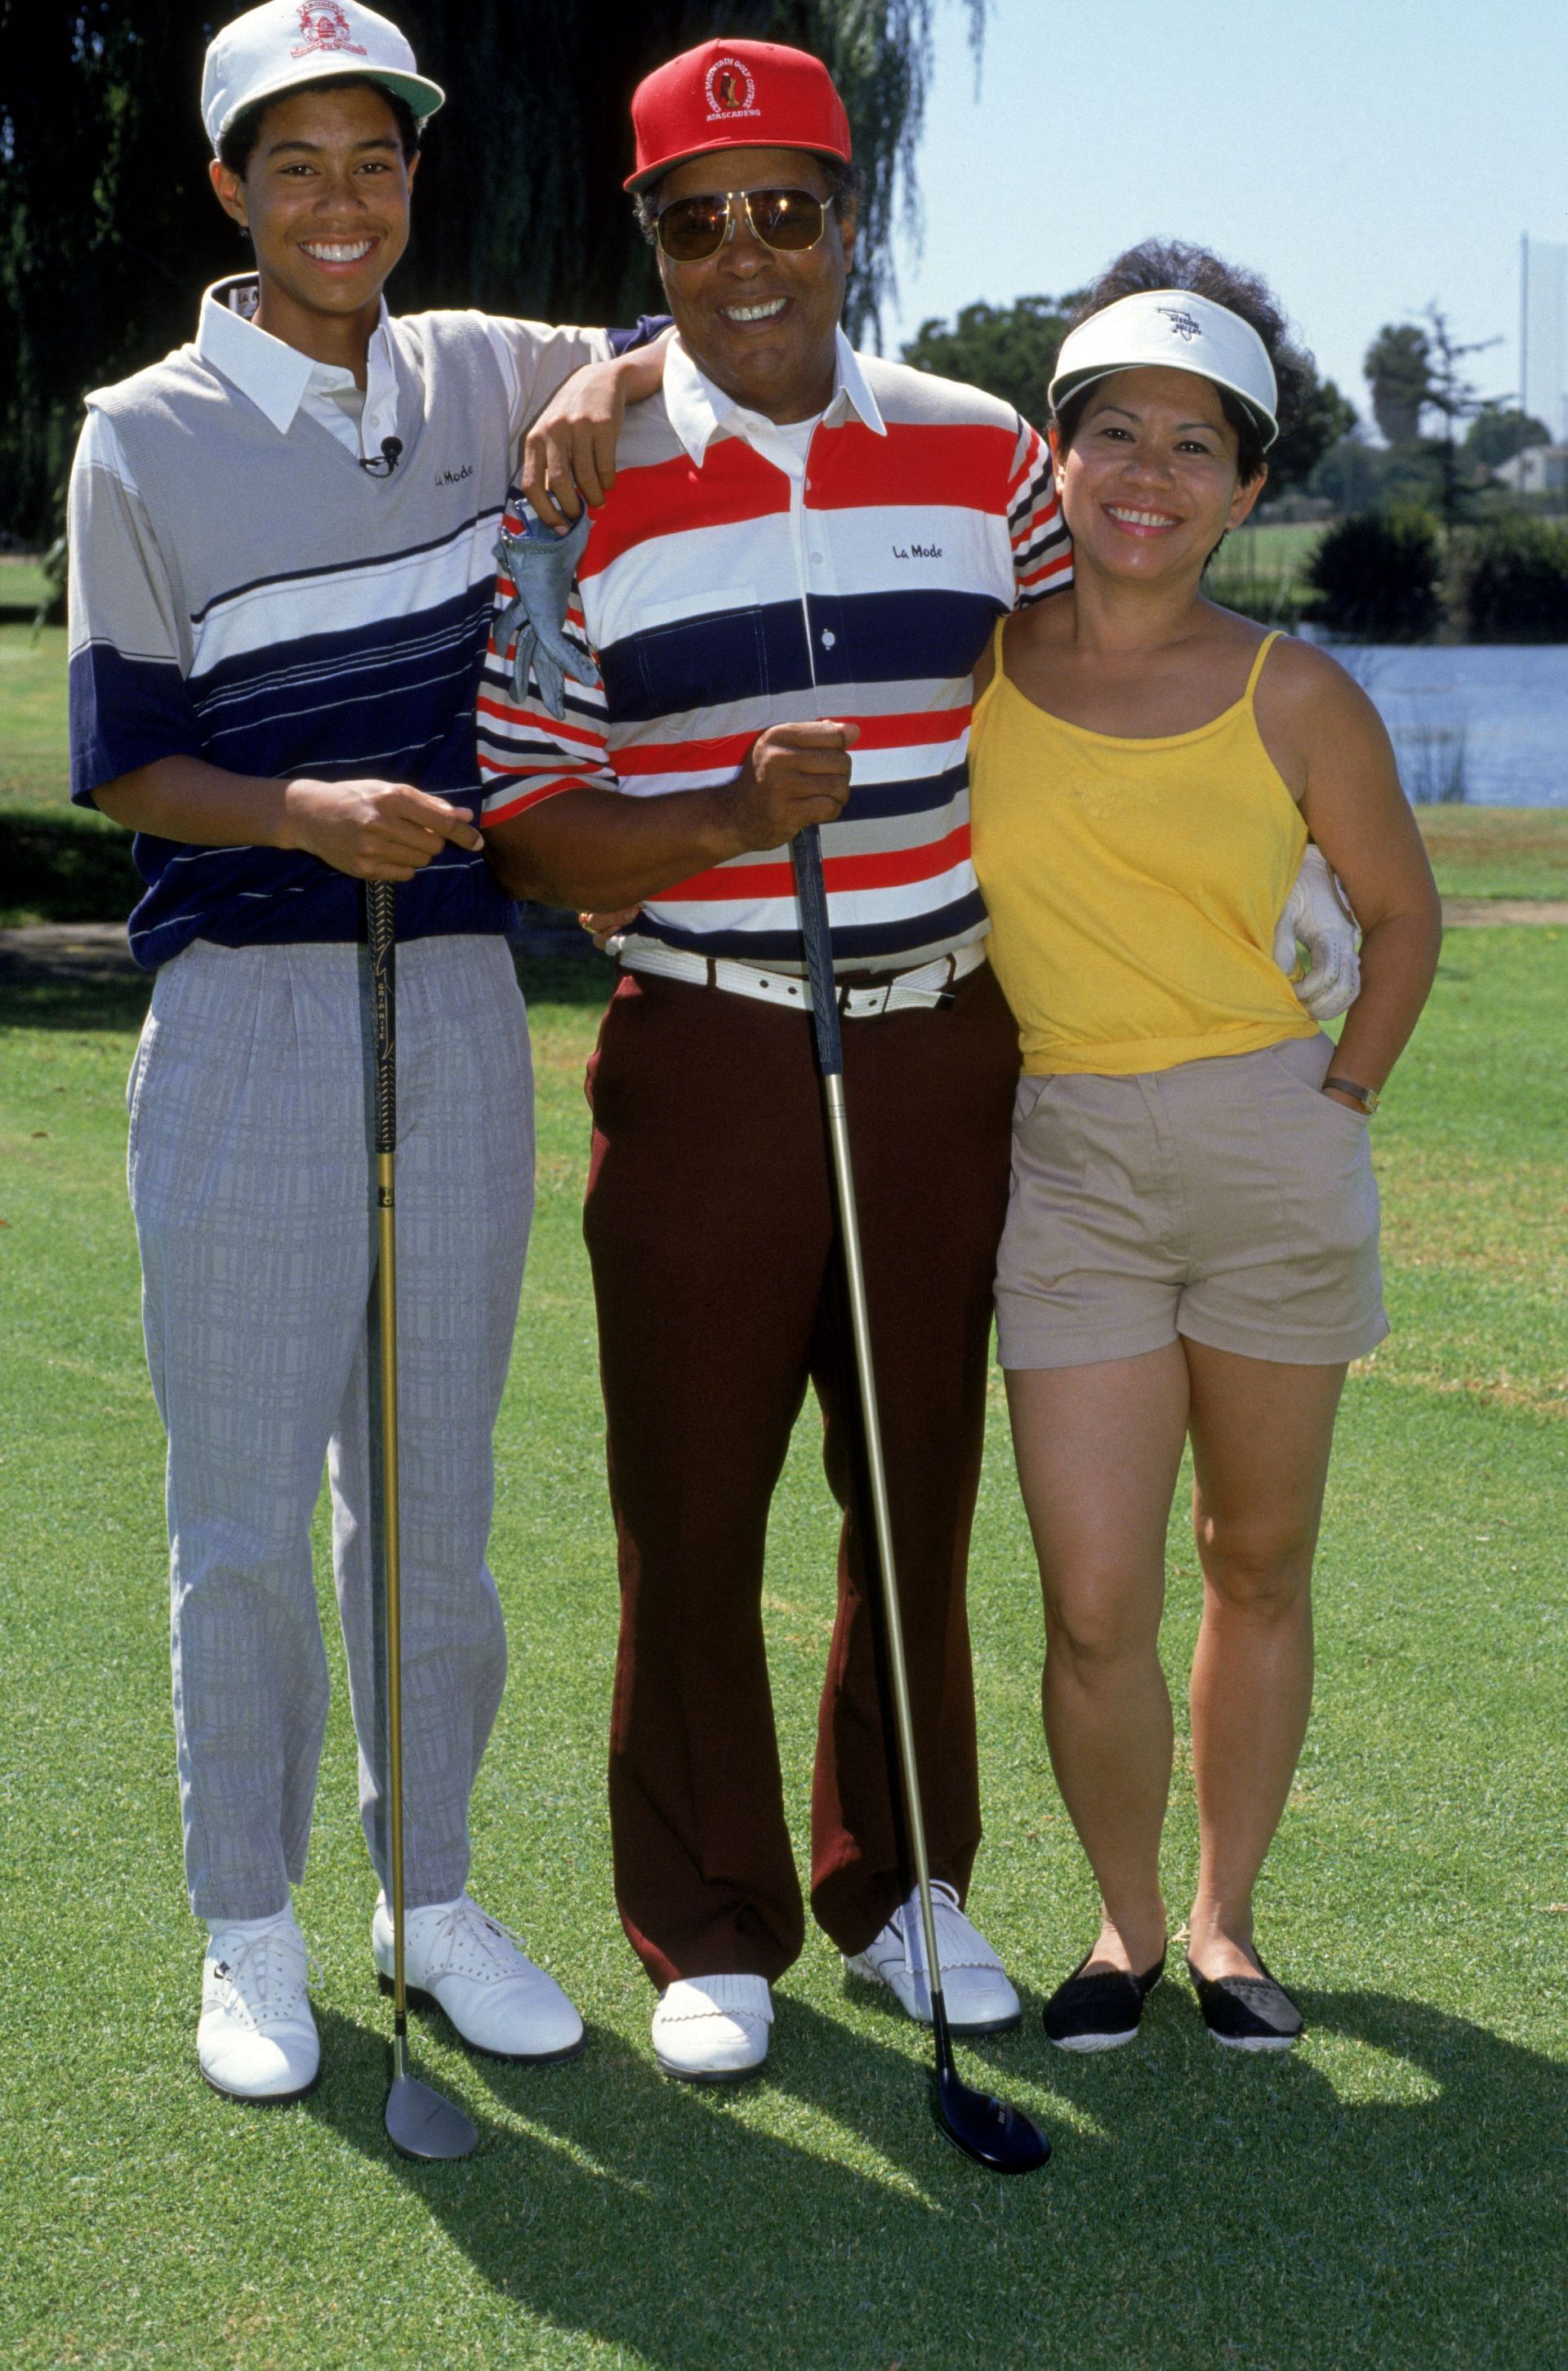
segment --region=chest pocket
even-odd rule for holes
[[[708,706],[766,697],[770,688],[763,616],[755,586],[712,587],[671,602],[647,605],[642,610],[635,641],[639,677],[648,716],[685,711]]]

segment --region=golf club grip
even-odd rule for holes
[[[824,1078],[842,1075],[843,1064],[840,1021],[835,983],[827,904],[819,829],[814,824],[799,831],[791,844],[791,859],[801,927],[819,1070]]]
[[[388,882],[372,882],[366,885],[367,928],[370,960],[374,1062],[375,1149],[378,1155],[395,1151],[397,1133],[395,954],[395,885]]]

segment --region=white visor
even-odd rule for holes
[[[1180,289],[1136,293],[1114,302],[1071,331],[1062,344],[1049,390],[1050,407],[1057,411],[1068,398],[1096,381],[1121,371],[1150,367],[1174,368],[1201,376],[1237,397],[1256,422],[1266,451],[1278,438],[1276,378],[1264,342],[1251,325],[1222,305]]]
[[[214,150],[236,118],[247,108],[317,80],[352,74],[377,83],[400,97],[421,121],[444,103],[442,87],[418,73],[414,52],[398,27],[356,0],[265,0],[231,22],[214,37],[205,54],[202,97],[202,120]]]

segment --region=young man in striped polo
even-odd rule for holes
[[[1069,569],[1044,451],[1011,409],[985,394],[854,353],[838,327],[856,221],[848,122],[820,62],[770,43],[708,42],[651,75],[635,96],[638,190],[677,329],[660,395],[628,415],[614,488],[594,517],[570,623],[604,688],[570,684],[564,722],[513,686],[509,655],[493,636],[479,705],[490,860],[508,887],[595,909],[637,907],[590,1077],[595,1131],[585,1221],[597,1301],[623,1608],[610,1762],[616,1886],[625,1928],[661,1993],[652,2040],[667,2072],[701,2078],[744,2075],[767,2054],[771,1984],[801,1952],[804,1921],[784,1816],[759,1608],[768,1506],[808,1381],[823,1404],[829,1483],[846,1512],[813,1792],[813,1911],[855,1971],[929,2016],[905,1943],[900,1857],[851,1483],[847,1353],[834,1298],[826,1179],[787,840],[822,822],[893,1509],[950,2013],[959,2030],[996,2032],[1019,2021],[1017,1995],[962,1907],[981,1833],[964,1568],[981,1452],[995,1249],[1005,1209],[1017,1035],[984,958],[985,917],[969,862],[965,758],[972,665],[997,615],[1056,588]]]
[[[533,1144],[527,1027],[504,934],[515,912],[481,858],[471,709],[490,608],[492,548],[520,427],[571,370],[610,351],[604,334],[449,311],[393,319],[380,291],[406,245],[419,125],[442,101],[398,29],[366,7],[268,0],[222,30],[208,50],[202,99],[219,200],[254,241],[257,272],[207,292],[194,343],[91,398],[71,489],[73,795],[132,827],[145,892],[130,922],[133,953],[158,978],[130,1085],[130,1169],[151,1375],[167,1429],[176,1724],[190,1901],[209,1929],[197,2053],[207,2080],[235,2098],[282,2100],[311,2088],[319,2054],[289,1887],[302,1876],[327,1704],[327,1670],[312,1579],[309,1523],[326,1463],[334,1498],[334,1561],[360,1746],[363,1820],[386,1879],[370,1545],[372,1481],[365,1324],[373,1226],[362,963],[363,881],[399,882],[402,1474],[409,1974],[471,2043],[501,2055],[544,2061],[580,2048],[582,2023],[565,1995],[467,1896],[469,1794],[504,1683],[505,1635],[486,1555],[492,1504],[491,1434],[510,1349],[531,1211]],[[372,1923],[375,1964],[390,1968],[390,1926],[382,1903]]]

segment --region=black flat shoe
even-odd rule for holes
[[[1259,1959],[1259,1976],[1208,1979],[1200,1974],[1188,1956],[1186,1965],[1210,2037],[1222,2046],[1250,2052],[1283,2051],[1292,2048],[1305,2028],[1301,2009]]]
[[[1078,2053],[1100,2052],[1120,2047],[1133,2041],[1138,2032],[1144,2002],[1164,1974],[1166,1952],[1162,1949],[1159,1961],[1142,1975],[1110,1969],[1085,1975],[1090,1953],[1046,2002],[1042,2018],[1047,2038],[1058,2048]]]

